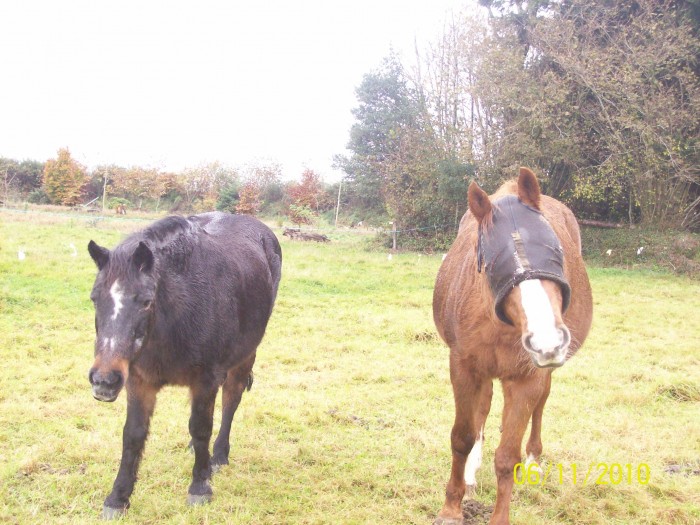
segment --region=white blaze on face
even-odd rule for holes
[[[536,279],[522,281],[519,285],[523,310],[525,314],[527,323],[527,330],[531,335],[530,341],[534,350],[552,351],[563,343],[563,336],[561,331],[557,329],[553,309],[549,298],[540,280]]]
[[[102,339],[102,353],[107,354],[113,354],[115,350],[116,345],[116,341],[114,337],[110,337],[108,338],[106,337]]]
[[[476,485],[476,473],[481,466],[482,461],[483,443],[484,437],[483,426],[468,456],[465,467],[465,483],[472,486]]]
[[[124,297],[117,279],[113,284],[110,289],[110,294],[113,300],[114,304],[114,309],[111,318],[112,320],[116,320],[123,306],[122,299]]]

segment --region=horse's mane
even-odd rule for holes
[[[515,194],[516,196],[518,192],[517,183],[517,179],[512,179],[503,183],[490,197],[492,201],[497,199],[506,195]]]
[[[193,234],[200,228],[183,216],[168,216],[152,224],[146,228],[130,235],[110,253],[110,273],[120,273],[124,271],[130,271],[131,267],[130,261],[133,254],[140,242],[144,242],[158,260],[158,255],[165,252],[175,255],[185,256],[190,253],[193,245],[190,241]]]
[[[150,247],[154,250],[158,250],[170,244],[176,240],[181,236],[192,232],[195,228],[192,222],[181,216],[168,216],[154,223],[140,232],[143,240],[150,241]]]

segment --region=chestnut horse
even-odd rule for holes
[[[521,168],[518,179],[504,184],[491,198],[473,181],[468,190],[469,210],[461,220],[458,236],[441,266],[436,281],[433,303],[434,319],[439,333],[450,349],[450,373],[455,401],[456,415],[451,435],[452,467],[444,505],[434,524],[462,524],[461,501],[468,489],[471,497],[476,486],[475,473],[480,466],[485,422],[490,409],[494,377],[501,380],[504,397],[501,440],[495,454],[497,494],[490,525],[508,525],[510,500],[514,481],[514,468],[521,460],[521,445],[528,423],[532,419],[530,436],[526,446],[527,462],[537,461],[542,451],[540,434],[543,410],[550,391],[552,370],[564,364],[580,347],[588,334],[592,318],[591,290],[581,253],[580,231],[573,213],[562,203],[541,194],[536,176],[528,168]]]

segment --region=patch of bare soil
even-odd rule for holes
[[[463,525],[483,525],[487,524],[493,511],[493,506],[488,506],[475,500],[465,500],[462,505],[463,516],[464,518]]]
[[[687,477],[692,476],[700,476],[700,460],[695,461],[674,463],[669,464],[664,467],[664,473],[671,475],[682,475]]]

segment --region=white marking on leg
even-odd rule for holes
[[[525,463],[525,472],[532,471],[536,471],[542,474],[543,472],[537,460],[534,455],[528,453]],[[529,466],[534,465],[531,467]]]
[[[536,458],[532,454],[528,454],[525,460],[525,476],[529,472],[535,471],[541,474],[545,474]]]
[[[118,280],[115,280],[113,284],[110,289],[110,294],[113,300],[114,304],[114,309],[111,318],[112,320],[116,320],[123,306],[122,300],[123,298],[123,294],[119,285]]]
[[[476,473],[481,466],[482,461],[483,443],[484,437],[483,426],[468,456],[465,468],[465,483],[472,486],[476,485]]]
[[[550,351],[560,346],[563,341],[563,333],[556,328],[554,312],[550,300],[539,278],[522,281],[519,285],[521,293],[522,305],[527,321],[527,329],[532,335],[530,340],[533,348],[537,350]]]

